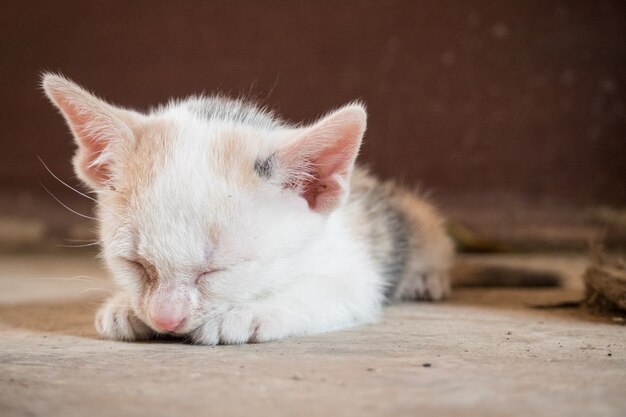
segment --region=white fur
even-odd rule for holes
[[[97,331],[105,337],[124,341],[148,338],[160,330],[153,317],[184,317],[184,323],[173,332],[203,344],[261,342],[290,336],[323,332],[377,320],[385,300],[385,279],[371,255],[369,244],[358,236],[363,225],[354,225],[354,207],[347,204],[352,170],[365,126],[365,109],[359,104],[348,105],[309,127],[298,128],[277,122],[271,115],[258,110],[238,111],[236,101],[221,100],[222,116],[200,115],[195,107],[204,105],[201,98],[172,103],[144,115],[107,105],[61,76],[45,75],[44,89],[66,118],[75,135],[81,159],[93,133],[110,144],[88,164],[76,164],[78,174],[98,193],[98,213],[104,260],[119,287],[119,293],[105,303],[97,316]],[[428,212],[421,218],[432,227],[437,245],[427,259],[415,258],[411,261],[424,271],[426,279],[402,281],[393,297],[400,298],[409,292],[419,297],[419,286],[430,286],[433,299],[448,293],[447,272],[453,250],[435,213]],[[336,190],[319,210],[305,200],[300,182],[310,180],[309,166],[319,152],[340,142],[333,157],[322,161],[329,166],[339,163],[323,185],[334,184]],[[281,152],[293,145],[297,156],[310,151],[298,161],[279,160],[271,179],[259,179],[253,168],[256,160]],[[87,133],[81,132],[72,111],[88,116]],[[110,174],[103,179],[88,170],[100,167]],[[306,140],[306,151],[294,144]],[[406,197],[400,197],[397,204],[407,206]],[[224,147],[231,140],[234,147]]]

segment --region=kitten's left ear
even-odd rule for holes
[[[305,199],[312,210],[319,212],[329,212],[342,204],[349,194],[350,178],[366,127],[367,114],[363,105],[357,103],[346,106],[333,112],[311,126],[294,130],[293,137],[277,154],[279,165],[284,170],[283,177],[284,186],[295,190]]]
[[[113,106],[98,98],[66,78],[55,74],[47,73],[42,77],[42,85],[46,94],[51,101],[61,112],[74,136],[78,149],[73,160],[76,174],[88,185],[95,190],[104,188],[112,178],[116,160],[122,151],[131,144],[134,139],[131,127],[138,122],[142,116],[135,112]]]

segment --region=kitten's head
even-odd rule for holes
[[[43,79],[44,90],[66,119],[78,146],[74,161],[75,172],[98,196],[98,215],[104,258],[118,284],[130,295],[136,314],[155,330],[187,333],[207,319],[235,306],[261,299],[290,284],[284,281],[298,255],[322,233],[334,211],[345,203],[349,192],[350,177],[366,125],[366,112],[361,104],[351,104],[331,113],[310,126],[296,127],[280,123],[271,114],[243,102],[216,97],[175,101],[144,114],[108,104],[61,76],[47,74]]]

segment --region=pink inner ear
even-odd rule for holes
[[[337,180],[334,180],[330,178],[318,178],[304,184],[304,190],[302,196],[307,202],[310,208],[315,211],[322,212],[336,205],[341,196],[343,189]]]
[[[304,191],[302,195],[308,203],[311,209],[319,212],[327,210],[337,204],[345,190],[345,186],[339,182],[343,179],[347,181],[351,168],[353,156],[350,144],[340,143],[346,141],[340,141],[332,146],[324,150],[308,164],[311,168],[309,172],[310,176],[304,181]]]
[[[99,138],[97,135],[99,132],[94,123],[94,119],[91,119],[85,115],[81,115],[79,110],[69,104],[63,107],[75,133],[79,146],[77,157],[78,168],[86,175],[87,175],[95,182],[101,184],[110,178],[110,170],[106,164],[93,164],[106,149],[108,142]],[[94,125],[94,131],[89,132],[87,127],[90,122]]]
[[[96,184],[103,184],[112,177],[107,164],[95,164],[93,163],[104,148],[99,150],[95,148],[92,151],[87,148],[79,150],[77,157],[78,168],[86,175],[90,177]]]
[[[133,130],[142,117],[139,113],[115,107],[98,98],[71,81],[61,76],[50,74],[45,74],[42,80],[42,85],[47,95],[55,106],[60,110],[69,126],[78,145],[78,150],[74,158],[74,164],[75,170],[79,177],[91,187],[97,189],[102,188],[111,177],[113,169],[114,159],[127,147],[127,143],[134,140]]]
[[[351,172],[360,144],[363,126],[350,120],[343,124],[341,118],[330,116],[334,120],[323,121],[309,131],[305,135],[285,149],[281,158],[289,169],[291,175],[286,182],[286,186],[299,191],[312,210],[319,212],[327,211],[337,206],[348,191]]]
[[[71,89],[51,89],[50,94],[66,118],[78,144],[78,149],[75,159],[75,167],[84,178],[94,185],[102,186],[110,177],[111,173],[108,164],[104,163],[101,158],[112,138],[119,133],[119,122],[112,116],[108,114],[111,110],[107,105],[90,96],[82,90],[78,93]]]

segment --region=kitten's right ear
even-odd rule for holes
[[[112,168],[118,154],[133,141],[132,125],[136,123],[141,116],[137,113],[110,105],[91,94],[73,82],[61,76],[49,73],[45,73],[42,78],[42,86],[46,94],[53,104],[60,110],[72,132],[79,148],[73,160],[76,173],[84,182],[95,190],[102,189],[108,185],[112,177]]]
[[[350,180],[355,162],[366,127],[367,114],[364,105],[357,103],[353,103],[331,113],[311,126],[298,128],[289,134],[291,138],[277,153],[279,164],[285,170],[283,186],[298,192],[305,199],[312,210],[322,213],[327,213],[335,209],[347,199],[350,189]]]

